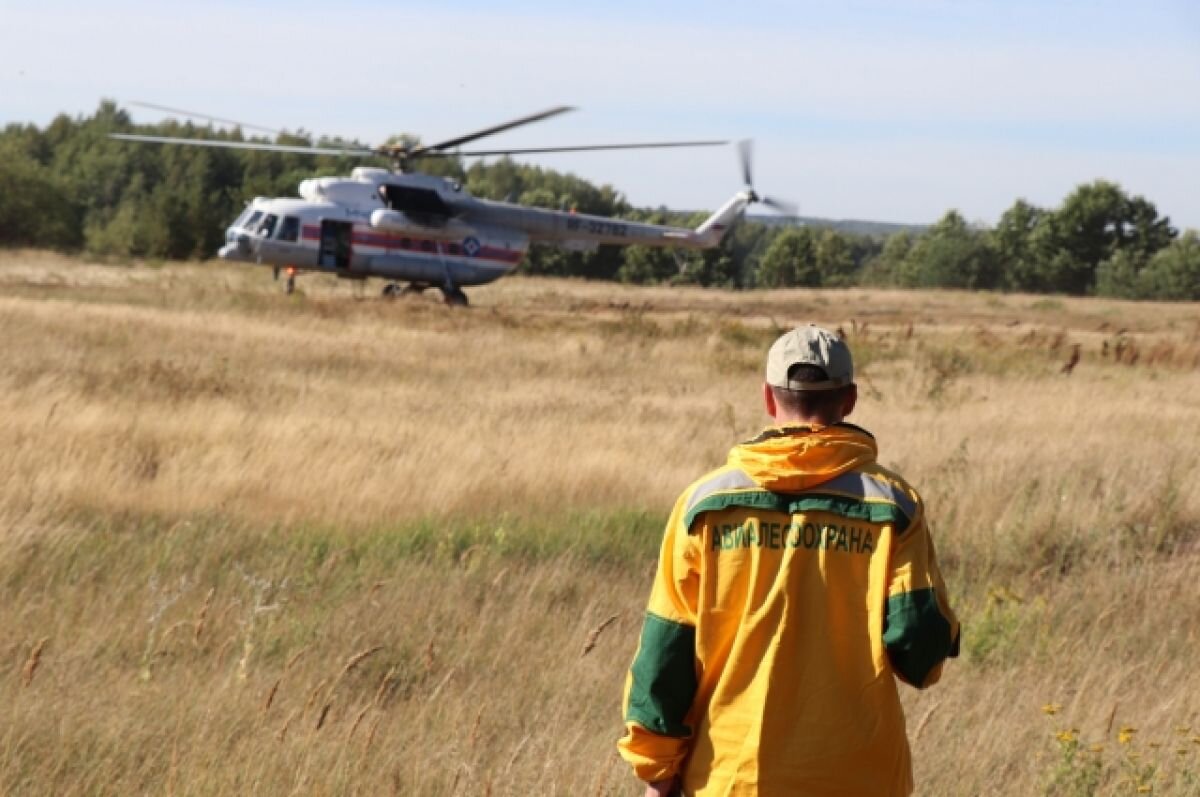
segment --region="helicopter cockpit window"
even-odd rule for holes
[[[257,224],[263,215],[261,211],[256,210],[251,213],[239,226],[243,229],[250,231],[254,231]]]
[[[253,211],[251,207],[247,206],[229,227],[238,228],[243,227],[246,221],[250,216]]]
[[[284,216],[277,235],[277,239],[283,241],[289,241],[293,242],[297,240],[299,235],[299,219],[294,216]]]
[[[263,220],[257,232],[261,237],[270,238],[274,232],[278,217],[273,214],[267,214]]]

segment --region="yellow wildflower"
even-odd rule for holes
[[[1068,743],[1075,742],[1077,739],[1077,730],[1074,729],[1060,730],[1056,733],[1056,737],[1061,743]]]
[[[1097,753],[1101,753],[1104,749],[1104,745],[1101,743],[1094,743],[1089,748],[1090,752]]]
[[[1055,703],[1047,703],[1040,708],[1045,714],[1053,716],[1061,710],[1061,704]]]
[[[1137,732],[1137,728],[1130,726],[1124,726],[1120,728],[1118,735],[1118,742],[1123,745],[1128,744]]]
[[[1143,784],[1138,786],[1137,791],[1139,793],[1148,793],[1152,792],[1152,786],[1149,784]]]

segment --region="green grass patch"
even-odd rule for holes
[[[454,565],[472,556],[488,555],[530,564],[568,556],[596,566],[640,566],[657,555],[666,514],[627,509],[602,512],[569,512],[555,518],[523,519],[507,516],[458,520],[425,518],[367,526],[349,526],[311,522],[256,526],[215,514],[174,517],[156,515],[94,514],[78,509],[65,519],[58,531],[24,539],[0,562],[0,582],[11,595],[36,582],[44,588],[66,585],[106,586],[159,574],[162,578],[184,577],[216,585],[237,572],[285,573],[307,582],[334,573],[356,587],[367,579],[385,576],[394,565],[413,560]]]
[[[1052,298],[1041,298],[1030,303],[1029,308],[1031,310],[1041,312],[1059,312],[1064,310],[1065,306],[1061,300]]]

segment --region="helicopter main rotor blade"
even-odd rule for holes
[[[283,131],[266,127],[223,118],[201,113],[150,103],[138,101],[129,101],[127,104],[148,109],[195,118],[217,123],[237,126],[243,129],[265,132],[277,136],[287,134]]]
[[[182,138],[161,136],[150,136],[130,134],[110,134],[109,137],[113,139],[139,142],[236,149],[283,152],[310,155],[326,155],[360,157],[373,157],[382,154],[374,150],[365,148],[346,148],[316,147],[297,145],[285,145],[264,143]]]
[[[432,144],[418,146],[406,154],[413,157],[426,155],[432,152],[449,149],[475,140],[571,111],[576,109],[572,106],[559,106],[540,112],[516,119],[455,138]]]
[[[727,141],[712,140],[708,141],[666,142],[602,145],[591,145],[556,147],[503,149],[498,150],[441,152],[423,153],[421,157],[442,156],[483,156],[571,152],[640,149],[690,147],[716,146],[725,145]]]

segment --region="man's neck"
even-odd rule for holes
[[[815,426],[825,427],[835,425],[845,420],[841,417],[833,417],[829,418],[819,417],[804,417],[797,415],[786,415],[781,413],[774,418],[774,425],[792,425]]]

